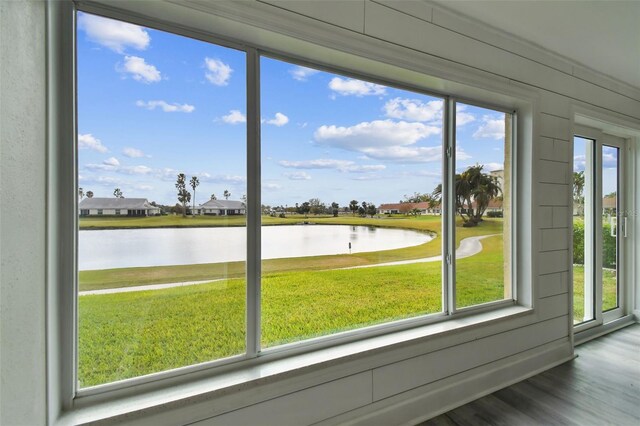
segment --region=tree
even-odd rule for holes
[[[87,198],[93,198],[94,194],[93,191],[87,191],[86,194]]]
[[[315,215],[321,214],[325,212],[326,210],[326,206],[322,203],[320,199],[316,198],[311,198],[309,201],[310,208],[310,212]]]
[[[362,217],[366,217],[368,208],[368,203],[364,201],[363,200],[360,207],[358,207],[358,214]]]
[[[114,197],[117,198],[124,198],[123,194],[120,188],[115,188],[113,192]]]
[[[193,211],[195,211],[195,205],[196,187],[200,184],[199,180],[197,176],[192,176],[191,180],[190,181],[190,186],[192,187],[193,191]]]
[[[370,203],[367,205],[366,212],[372,219],[375,215],[376,215],[378,211],[375,205],[376,204]]]
[[[331,205],[333,217],[338,217],[339,209],[339,204],[336,202],[332,202]]]
[[[186,217],[186,204],[191,200],[191,194],[186,189],[186,177],[184,173],[177,174],[177,180],[175,186],[177,190],[178,201],[182,204],[182,213],[183,217]]]
[[[501,191],[497,177],[482,173],[483,165],[477,165],[468,167],[464,172],[455,175],[455,182],[454,187],[456,211],[462,218],[464,227],[473,227],[483,220],[482,217],[491,200],[498,197],[501,193]],[[440,184],[432,191],[432,196],[439,202],[442,196],[442,185]]]
[[[211,194],[211,195],[210,199],[213,200],[217,200],[217,198],[215,194]]]
[[[355,215],[358,211],[358,206],[359,202],[356,200],[351,200],[349,204],[349,210],[353,213],[351,214],[355,216]]]
[[[223,194],[224,197],[227,201],[231,195],[231,193],[227,190],[225,190]]]
[[[309,202],[305,202],[298,206],[297,202],[296,205],[297,213],[301,214],[305,214],[304,215],[306,219],[308,214],[311,210],[311,206]]]
[[[585,175],[583,171],[578,172],[573,172],[573,201],[577,206],[578,211],[578,215],[583,216],[584,214],[584,197]]]
[[[79,200],[81,201],[83,199],[84,195],[85,195],[82,187],[80,187],[78,188],[78,192]]]

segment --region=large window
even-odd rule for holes
[[[513,178],[513,113],[386,82],[374,81],[344,72],[265,55],[247,46],[228,47],[80,12],[77,33],[78,189],[78,379],[80,389],[210,361],[220,365],[250,359],[275,350],[286,354],[287,344],[296,343],[296,348],[327,342],[327,336],[348,341],[393,329],[437,321],[480,306],[512,302],[511,217]]]

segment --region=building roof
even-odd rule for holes
[[[421,202],[419,203],[401,203],[385,204],[381,204],[379,207],[380,210],[406,210],[408,211],[416,208],[419,209],[427,209],[431,208],[428,202]],[[439,206],[434,206],[435,208]]]
[[[150,204],[146,198],[106,198],[95,197],[91,198],[84,198],[79,204],[79,209],[135,209],[139,210],[148,209],[153,209],[158,208]]]
[[[602,202],[602,207],[605,208],[613,209],[617,208],[617,198],[614,194],[613,196],[607,196],[603,197]]]
[[[246,208],[244,202],[235,200],[210,200],[205,203],[200,205],[198,208],[222,209],[231,209],[238,210]]]

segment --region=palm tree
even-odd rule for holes
[[[84,195],[85,195],[82,187],[79,187],[78,190],[78,194],[80,201],[83,199]]]
[[[213,193],[212,192],[210,199],[213,200],[217,200],[217,198],[215,194]]]
[[[113,194],[116,198],[124,198],[123,194],[120,188],[115,188]]]
[[[198,177],[194,176],[193,176],[190,181],[190,186],[192,187],[193,191],[193,210],[195,213],[195,202],[196,188],[199,184],[200,183]]]
[[[223,194],[224,198],[228,200],[231,195],[231,193],[227,190],[225,190]]]
[[[93,198],[94,194],[93,191],[87,191],[86,194],[87,198]]]
[[[483,165],[477,165],[469,167],[461,173],[455,175],[455,181],[454,185],[456,210],[463,220],[463,226],[468,227],[477,226],[486,210],[491,200],[497,197],[501,194],[501,190],[497,177],[482,173]],[[442,195],[442,185],[439,184],[432,193],[435,200],[441,201]]]
[[[182,210],[183,217],[186,217],[186,204],[191,200],[191,195],[186,189],[186,177],[184,173],[177,174],[177,180],[175,186],[178,191],[178,200],[182,205]]]

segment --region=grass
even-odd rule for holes
[[[80,289],[85,290],[182,281],[223,279],[206,284],[161,290],[85,296],[79,297],[79,380],[82,387],[96,385],[241,354],[245,349],[245,296],[244,261],[232,263],[104,270],[80,272]],[[262,346],[268,347],[389,321],[442,311],[441,262],[342,270],[336,268],[440,255],[442,241],[437,237],[431,242],[415,247],[360,254],[267,260],[263,262],[262,291]],[[502,238],[496,236],[483,239],[483,253],[458,261],[458,305],[463,306],[503,299]],[[408,217],[387,218],[327,217],[309,219],[316,223],[396,227],[440,234],[440,218],[436,216]],[[468,236],[501,233],[502,220],[487,220],[477,228],[457,228],[457,241]],[[302,217],[275,220],[271,224],[297,223]],[[219,226],[230,226],[223,221],[218,221]],[[106,222],[102,220],[94,223],[104,226]]]
[[[82,386],[95,385],[230,356],[244,352],[245,284],[244,279],[229,279],[213,283],[155,291],[143,291],[105,295],[83,296],[79,298],[79,377]],[[309,271],[286,271],[264,274],[262,281],[262,346],[267,347],[393,320],[441,311],[441,262],[431,262],[394,266],[341,270]],[[466,305],[502,299],[503,293],[501,278],[502,269],[500,236],[483,239],[486,249],[480,254],[459,261],[459,303]],[[499,278],[478,280],[478,270],[483,270],[482,276]]]
[[[574,323],[581,323],[584,319],[584,266],[578,265],[573,265],[573,286],[574,294],[573,298],[574,308]],[[603,269],[603,301],[602,310],[604,311],[612,309],[617,306],[617,287],[616,272],[608,269]]]

